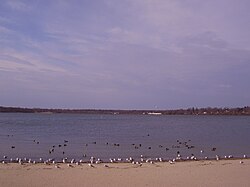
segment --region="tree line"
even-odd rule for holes
[[[196,108],[194,107],[186,109],[163,110],[114,110],[92,109],[54,109],[36,108],[32,108],[12,107],[8,107],[0,106],[0,112],[3,113],[45,113],[49,114],[52,113],[62,113],[83,114],[115,114],[113,115],[122,114],[134,114],[139,115],[137,114],[146,115],[151,115],[155,114],[160,115],[250,115],[250,108],[249,106],[233,108],[221,108],[213,107],[215,108],[210,107],[204,108]]]

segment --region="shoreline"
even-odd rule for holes
[[[237,159],[230,159],[218,160],[220,161],[212,160],[186,161],[176,162],[172,164],[167,162],[143,163],[141,165],[128,163],[107,163],[95,164],[91,165],[86,163],[80,165],[63,163],[51,164],[41,164],[43,163],[31,164],[26,163],[22,164],[14,163],[0,164],[0,186],[65,186],[146,186],[249,186],[250,182],[249,178],[250,174],[250,159]]]
[[[16,107],[12,107],[0,106],[0,113],[35,113],[48,115],[53,114],[98,114],[103,115],[107,114],[116,115],[128,114],[133,115],[150,115],[152,116],[165,115],[216,115],[220,116],[221,115],[225,116],[229,115],[229,116],[233,115],[238,116],[249,116],[250,114],[250,106],[240,107],[234,107],[230,108],[224,107],[225,108],[217,107],[213,107],[197,108],[193,107],[189,108],[169,109],[78,109],[56,108],[32,108]]]
[[[243,156],[244,157],[228,155],[230,156],[221,156],[217,155],[214,157],[209,157],[201,158],[193,156],[188,158],[178,157],[166,159],[164,158],[158,157],[154,159],[149,157],[145,157],[141,155],[140,159],[144,159],[143,160],[131,158],[131,156],[129,161],[129,158],[123,159],[119,158],[115,159],[109,159],[109,161],[100,159],[101,158],[89,157],[91,158],[87,160],[89,161],[78,159],[78,160],[73,158],[71,159],[66,158],[62,158],[62,161],[55,161],[55,159],[47,159],[40,161],[24,158],[18,158],[10,160],[11,159],[2,159],[0,160],[0,164],[21,164],[19,165],[28,164],[34,165],[37,164],[43,164],[47,165],[60,164],[74,164],[78,165],[85,164],[123,164],[128,163],[126,164],[146,163],[150,163],[151,161],[155,163],[176,163],[183,162],[212,161],[234,160],[250,160],[250,159],[247,155],[243,155]]]

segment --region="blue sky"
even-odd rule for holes
[[[0,7],[0,105],[11,106],[57,108],[91,108],[124,109],[166,109],[196,107],[230,107],[250,105],[250,23],[250,0],[212,0],[208,1],[192,0],[72,0],[37,0],[29,1],[1,0]]]

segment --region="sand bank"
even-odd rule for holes
[[[168,162],[151,164],[146,163],[141,166],[127,163],[120,163],[106,164],[110,167],[104,167],[104,164],[99,164],[91,167],[86,164],[78,166],[68,167],[67,164],[59,164],[59,168],[55,168],[55,165],[34,164],[36,165],[28,164],[20,165],[15,163],[5,164],[0,164],[0,186],[6,187],[25,186],[25,187],[32,186],[68,186],[85,186],[89,187],[94,186],[112,186],[117,186],[121,187],[130,186],[201,186],[250,186],[250,159],[243,159],[243,163],[240,163],[240,160],[203,161],[181,162],[170,164]]]

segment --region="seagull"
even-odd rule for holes
[[[228,158],[233,158],[233,156],[231,155],[229,155]]]
[[[171,160],[169,160],[170,165],[171,164],[173,164],[175,163]]]
[[[102,162],[97,160],[97,161],[94,163],[99,164]]]
[[[219,156],[217,155],[216,154],[216,159],[217,161],[220,160]]]
[[[95,167],[90,163],[89,162],[88,166],[93,167]]]
[[[70,164],[67,164],[68,167],[74,167]]]

